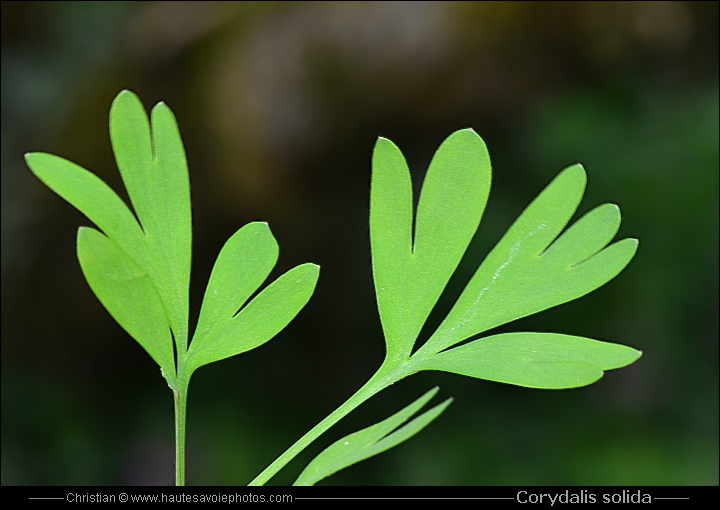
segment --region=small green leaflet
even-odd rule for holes
[[[391,141],[379,137],[373,153],[370,207],[370,236],[374,279],[379,312],[386,340],[387,356],[401,362],[410,355],[415,339],[463,255],[479,224],[489,193],[491,173],[489,157],[485,145],[477,134],[469,129],[451,134],[437,151],[430,164],[420,196],[413,239],[412,187],[409,170],[401,152]]]
[[[580,387],[596,382],[603,375],[603,371],[623,367],[637,360],[642,353],[626,346],[574,336],[551,333],[518,332],[495,335],[473,341],[430,357],[421,365],[422,369],[441,370],[498,382],[504,382],[538,389],[558,389]]]
[[[25,160],[33,173],[51,189],[87,216],[99,228],[81,227],[77,239],[78,260],[90,287],[111,315],[157,362],[171,387],[176,388],[177,368],[172,343],[173,336],[179,364],[186,364],[185,382],[197,367],[258,347],[283,329],[309,300],[317,282],[319,266],[305,263],[286,272],[248,303],[248,299],[263,283],[276,263],[278,255],[277,244],[266,223],[251,223],[241,229],[226,242],[214,267],[202,307],[199,325],[188,351],[188,315],[192,233],[189,177],[184,149],[174,115],[163,102],[155,106],[149,119],[137,95],[127,90],[120,93],[113,102],[110,115],[110,135],[117,164],[137,218],[113,190],[92,173],[60,157],[42,153],[28,153]]]
[[[196,332],[188,352],[188,367],[191,372],[197,367],[247,351],[261,345],[274,336],[292,320],[308,301],[314,289],[319,273],[319,266],[309,263],[303,264],[287,271],[261,292],[244,308],[240,309],[267,277],[274,266],[278,256],[278,246],[266,223],[255,222],[244,226],[229,239],[221,251],[213,269],[203,302]]]
[[[84,274],[92,290],[115,319],[131,336],[137,340],[160,366],[165,374],[174,374],[174,363],[170,329],[161,298],[150,276],[137,264],[110,238],[90,227],[81,227],[78,232],[77,241],[77,254]]]
[[[293,485],[312,485],[336,472],[389,449],[412,437],[442,413],[453,400],[449,399],[425,412],[402,427],[397,428],[422,408],[438,391],[437,387],[432,389],[412,403],[388,418],[376,424],[344,437],[328,447],[317,456],[303,471]]]
[[[390,140],[379,138],[374,151],[371,192],[370,233],[375,291],[387,347],[386,364],[408,374],[422,370],[440,370],[533,388],[572,388],[596,382],[604,371],[628,365],[638,358],[641,352],[628,347],[584,338],[548,333],[517,333],[491,336],[448,350],[453,346],[490,329],[577,298],[605,284],[623,270],[637,250],[637,239],[625,239],[608,246],[620,226],[620,208],[608,203],[595,208],[562,233],[580,203],[586,183],[586,171],[578,164],[563,170],[527,208],[488,255],[435,333],[411,356],[418,335],[479,225],[488,197],[491,178],[490,159],[484,142],[472,129],[456,131],[445,140],[433,157],[422,187],[413,233],[412,189],[409,170],[400,150]]]

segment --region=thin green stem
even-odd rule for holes
[[[188,381],[184,373],[184,363],[181,363],[179,368],[182,367],[178,372],[177,383],[178,389],[173,389],[175,408],[175,426],[176,448],[176,457],[175,461],[176,467],[176,486],[185,486],[185,447],[186,425],[186,408]]]
[[[274,461],[254,479],[250,482],[248,486],[258,486],[263,485],[296,456],[322,434],[365,401],[389,386],[398,381],[408,374],[397,366],[389,370],[384,363],[377,372],[354,394],[334,411],[304,435]]]

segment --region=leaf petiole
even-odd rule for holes
[[[268,481],[281,469],[308,446],[330,428],[363,403],[378,393],[412,373],[407,370],[410,365],[405,363],[399,364],[395,362],[390,362],[386,361],[370,379],[350,397],[334,411],[304,435],[278,457],[247,485],[252,486],[262,486]]]

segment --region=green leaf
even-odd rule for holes
[[[93,228],[81,227],[78,232],[77,241],[77,254],[83,272],[89,285],[100,301],[122,328],[142,346],[161,368],[170,385],[174,386],[175,367],[170,329],[161,300],[149,275],[120,249],[114,241]]]
[[[191,254],[191,221],[189,180],[184,150],[175,119],[169,108],[160,102],[152,111],[152,130],[144,109],[136,95],[129,91],[123,91],[114,99],[110,115],[110,131],[113,148],[122,178],[140,222],[114,191],[95,175],[75,164],[53,155],[40,153],[26,154],[26,162],[38,178],[88,217],[115,245],[123,254],[143,271],[159,297],[164,315],[160,329],[169,322],[179,347],[184,351],[187,342],[188,300]],[[163,366],[163,371],[175,374],[174,362],[172,372]],[[109,310],[116,319],[118,311]],[[131,318],[125,317],[124,329]]]
[[[319,274],[319,266],[307,263],[295,267],[281,276],[261,292],[234,316],[220,318],[215,326],[199,328],[188,350],[188,369],[190,373],[199,367],[258,347],[272,338],[288,324],[306,304],[313,293]],[[215,275],[229,275],[230,270],[221,251],[207,291],[214,295],[214,288],[229,290],[232,285],[215,284]],[[254,278],[249,278],[243,282],[235,302],[242,304],[247,298],[247,292],[254,283]],[[233,242],[227,253],[244,249],[235,246],[243,236],[238,236],[242,229],[228,243]],[[263,231],[262,224],[253,224],[255,230]],[[213,308],[211,303],[209,310]],[[212,314],[217,312],[206,312]]]
[[[215,263],[204,297],[197,327],[196,337],[208,334],[211,328],[230,320],[260,286],[270,273],[278,258],[278,245],[266,223],[255,222],[247,224],[230,237],[223,247]]]
[[[403,442],[416,434],[442,413],[453,400],[448,399],[417,417],[407,424],[398,429],[397,428],[426,404],[438,391],[437,386],[412,403],[390,417],[376,424],[342,438],[323,450],[303,471],[293,485],[313,485],[319,481],[347,467],[385,451]]]
[[[151,254],[149,271],[156,281],[158,289],[168,311],[177,343],[184,348],[187,343],[190,268],[191,262],[191,216],[189,179],[185,153],[175,118],[171,111],[163,102],[153,107],[151,126],[144,108],[137,96],[126,89],[116,97],[111,108],[110,117],[110,135],[118,167],[129,196],[149,243]]]
[[[580,297],[603,285],[619,274],[635,254],[638,244],[636,239],[625,239],[603,249],[616,233],[620,223],[620,209],[612,204],[602,205],[589,212],[562,235],[554,244],[550,245],[565,227],[576,209],[583,194],[586,180],[584,169],[579,165],[574,165],[560,173],[525,210],[483,262],[444,321],[418,353],[427,354],[441,351],[466,339],[495,327]]]
[[[640,354],[632,348],[564,335],[524,333],[487,337],[448,351],[452,346],[495,327],[580,297],[610,281],[630,262],[638,247],[637,239],[625,239],[608,246],[620,227],[620,210],[615,204],[604,204],[590,211],[563,233],[581,201],[586,183],[586,173],[580,164],[565,169],[528,206],[481,264],[444,320],[424,345],[409,357],[416,338],[476,230],[486,204],[491,180],[489,156],[481,139],[472,130],[461,130],[448,137],[435,154],[421,191],[414,242],[412,231],[412,188],[408,168],[402,153],[390,140],[378,139],[373,158],[370,225],[373,268],[378,307],[387,345],[385,368],[399,378],[419,370],[444,370],[480,378],[538,388],[558,388],[582,386],[598,379],[605,370],[632,363]]]
[[[432,356],[419,362],[420,370],[440,370],[478,378],[533,388],[548,389],[574,388],[587,385],[597,381],[603,375],[603,371],[619,368],[631,364],[641,356],[641,352],[627,346],[574,336],[552,333],[519,332],[496,335],[479,339]]]
[[[96,176],[75,164],[51,154],[35,153],[25,155],[28,166],[49,187],[81,211],[104,232],[103,241],[83,229],[78,237],[78,251],[83,269],[93,290],[111,314],[151,355],[173,379],[176,373],[172,345],[167,349],[168,325],[174,335],[180,363],[192,357],[191,369],[251,349],[265,342],[284,328],[307,302],[317,281],[319,268],[311,264],[301,265],[281,276],[249,303],[245,303],[267,277],[277,261],[278,247],[266,223],[252,223],[245,226],[229,239],[220,254],[209,282],[192,348],[187,349],[192,227],[188,170],[184,148],[174,115],[165,104],[159,103],[153,109],[149,120],[141,101],[126,89],[114,99],[110,113],[110,135],[117,164],[137,218],[116,193]]]
[[[412,231],[412,190],[409,170],[401,152],[391,141],[383,138],[378,139],[373,155],[370,210],[370,229],[373,272],[378,305],[389,357],[399,362],[407,358],[423,325],[463,255],[478,226],[488,198],[491,174],[489,157],[484,142],[472,129],[465,129],[454,133],[444,141],[431,161],[419,199],[414,239]]]
[[[130,210],[114,191],[95,175],[76,164],[54,155],[43,153],[30,153],[25,156],[27,164],[36,176],[52,190],[90,219],[96,226],[117,243],[120,248],[138,264],[142,265],[146,259],[146,249],[144,236],[140,226]]]
[[[53,155],[40,153],[26,154],[27,164],[39,179],[87,216],[102,232],[89,228],[80,228],[77,240],[78,259],[90,287],[113,317],[150,355],[160,366],[163,375],[174,392],[176,416],[176,482],[184,484],[185,408],[190,375],[199,366],[249,350],[265,342],[284,328],[308,301],[317,282],[320,267],[305,263],[290,270],[245,304],[270,273],[278,257],[278,246],[266,223],[254,223],[247,225],[230,238],[219,255],[209,282],[193,344],[188,351],[188,318],[192,231],[189,176],[184,148],[174,115],[165,104],[159,103],[153,109],[149,120],[142,104],[136,95],[126,89],[114,99],[110,113],[110,135],[117,165],[135,213],[100,179],[80,166]]]

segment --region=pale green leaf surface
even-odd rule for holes
[[[631,364],[641,356],[641,352],[627,346],[575,336],[552,333],[519,332],[501,334],[479,339],[426,358],[418,364],[421,370],[440,370],[487,380],[540,389],[559,389],[585,386],[598,380],[605,370],[615,369]]]
[[[263,290],[234,316],[206,333],[201,332],[192,340],[188,353],[188,366],[190,372],[201,366],[250,350],[261,345],[271,339],[289,323],[305,305],[313,293],[319,274],[319,266],[307,263],[295,267],[284,274]]]
[[[154,156],[154,171],[157,175],[158,183],[153,203],[157,207],[156,222],[157,235],[149,235],[151,243],[156,237],[163,259],[161,264],[169,269],[169,283],[173,293],[178,316],[179,326],[186,331],[188,318],[192,244],[192,231],[190,185],[186,157],[176,120],[170,108],[162,102],[154,107],[151,113]]]
[[[114,191],[95,175],[74,163],[54,155],[43,153],[30,153],[25,156],[27,164],[36,176],[52,190],[80,211],[108,236],[112,239],[137,263],[143,265],[146,255],[145,240],[140,226],[130,210]]]
[[[154,213],[153,204],[156,200],[153,193],[157,191],[157,179],[152,170],[153,152],[149,120],[144,107],[138,97],[127,89],[117,95],[112,104],[110,112],[110,136],[114,154],[122,179],[134,209],[145,231],[152,226]]]
[[[483,262],[440,327],[420,350],[423,354],[438,352],[466,339],[492,328],[580,297],[603,285],[620,273],[633,257],[637,248],[637,239],[625,239],[603,249],[616,233],[620,223],[620,210],[613,204],[602,205],[589,212],[547,248],[564,228],[579,204],[586,182],[585,172],[580,165],[574,165],[560,173],[525,210]]]
[[[203,300],[195,338],[209,334],[211,328],[225,325],[238,311],[268,277],[278,258],[278,245],[266,223],[255,222],[245,225],[229,238],[220,252],[213,268]]]
[[[147,272],[130,259],[114,241],[93,228],[81,227],[78,232],[77,241],[77,253],[81,268],[91,288],[100,301],[122,328],[141,345],[162,369],[165,376],[172,385],[175,372],[175,367],[170,329],[161,300],[153,283]]]
[[[387,450],[409,439],[420,431],[437,417],[452,403],[453,399],[449,398],[415,418],[411,421],[382,439],[367,449],[367,455],[363,455],[363,460]]]
[[[379,313],[389,356],[403,356],[406,349],[405,344],[404,330],[410,319],[408,300],[413,291],[412,286],[408,283],[412,252],[412,227],[413,215],[412,188],[409,170],[401,151],[389,140],[379,137],[373,153],[370,206],[370,234],[373,274]]]
[[[161,365],[163,372],[175,376],[172,344],[167,351],[168,324],[175,336],[179,355],[184,357],[187,344],[189,285],[191,257],[191,217],[189,180],[185,152],[174,115],[164,103],[154,106],[149,120],[141,101],[131,91],[123,91],[114,100],[110,114],[110,135],[118,167],[137,217],[113,191],[96,176],[75,164],[53,155],[36,153],[26,155],[28,166],[43,182],[86,215],[107,237],[80,232],[78,254],[83,257],[81,264],[92,289],[111,314]],[[192,352],[197,366],[248,350],[265,342],[285,326],[307,302],[316,284],[319,268],[311,264],[299,266],[279,278],[237,313],[270,272],[277,259],[277,244],[265,223],[253,223],[240,230],[226,244],[213,271],[206,294]],[[99,267],[100,261],[110,264],[106,269]],[[125,273],[138,276],[125,279]]]
[[[406,421],[427,403],[438,391],[437,386],[415,401],[390,417],[376,424],[342,438],[325,449],[309,463],[293,485],[304,486],[313,485],[319,481],[339,471],[391,448],[405,441],[420,431],[446,409],[453,399],[449,399],[432,408],[397,430],[400,425]]]
[[[33,172],[49,187],[87,216],[131,258],[150,275],[163,302],[177,336],[186,340],[191,247],[191,223],[189,183],[184,151],[175,119],[168,107],[160,103],[153,111],[154,139],[151,139],[148,118],[140,101],[132,92],[123,91],[116,98],[111,109],[110,122],[111,140],[123,181],[142,226],[138,222],[132,212],[110,187],[95,175],[75,164],[53,155],[40,153],[26,154],[26,161]]]
[[[491,177],[490,160],[484,142],[472,129],[456,131],[442,143],[432,159],[420,193],[414,239],[412,235],[412,195],[409,169],[399,149],[391,141],[379,138],[374,152],[371,190],[370,225],[373,268],[378,305],[390,356],[402,359],[410,354],[413,344],[423,325],[463,255],[478,226],[488,198]]]
[[[179,343],[184,346],[187,341],[187,318],[189,302],[189,286],[191,255],[191,220],[189,180],[185,153],[175,119],[169,108],[161,102],[152,110],[152,129],[143,105],[135,94],[127,90],[120,93],[113,102],[110,114],[110,136],[119,170],[131,201],[151,246],[150,272],[157,281],[158,290],[167,307],[176,336],[181,337]]]

